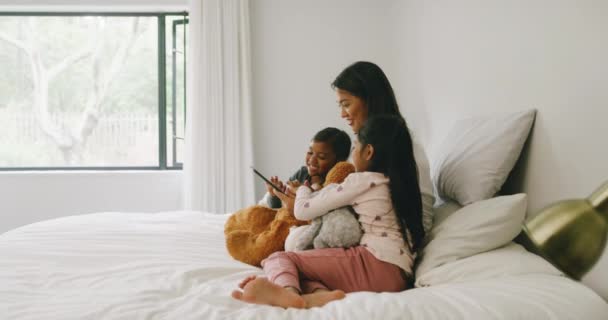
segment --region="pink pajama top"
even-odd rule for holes
[[[358,172],[350,174],[341,184],[331,184],[316,192],[311,191],[308,187],[301,187],[297,190],[294,209],[295,217],[300,220],[311,220],[337,208],[351,205],[357,214],[362,227],[363,233],[360,244],[365,247],[378,259],[398,266],[407,274],[411,276],[415,256],[412,252],[409,243],[405,242],[400,231],[400,227],[391,201],[389,183],[389,179],[380,173],[372,172]]]

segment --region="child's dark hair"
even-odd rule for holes
[[[351,145],[351,140],[347,133],[339,129],[332,127],[328,127],[318,132],[317,132],[313,138],[313,141],[318,142],[322,142],[329,143],[334,151],[337,161],[346,161],[350,155]]]
[[[409,230],[412,238],[411,243],[413,251],[416,252],[425,235],[422,222],[422,206],[421,193],[418,178],[417,166],[414,155],[412,139],[404,120],[400,116],[380,115],[369,118],[359,132],[358,139],[362,146],[372,145],[374,151],[368,171],[383,173],[390,179],[389,183],[392,203],[405,241],[410,243],[405,230]]]

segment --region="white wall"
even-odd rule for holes
[[[337,127],[350,133],[350,129],[340,117],[335,95],[330,84],[344,67],[358,60],[369,60],[378,64],[386,71],[389,78],[394,75],[392,71],[398,57],[394,56],[392,40],[393,26],[390,19],[392,8],[397,1],[337,0],[330,1],[322,0],[256,0],[251,2],[254,128],[255,164],[261,172],[286,178],[304,163],[304,156],[311,138],[318,131],[327,126]],[[263,193],[263,183],[257,179],[256,190],[259,198]]]
[[[397,91],[409,122],[418,124],[420,134],[428,145],[437,145],[454,119],[475,114],[534,108],[539,109],[529,148],[512,187],[528,193],[531,213],[552,202],[561,199],[586,196],[608,178],[608,149],[606,120],[608,116],[608,62],[608,42],[605,34],[608,29],[608,1],[547,0],[539,1],[512,0],[508,1],[464,0],[460,1],[405,1],[400,4],[401,15],[395,34],[400,59]],[[584,281],[608,299],[608,253],[593,272]]]
[[[0,172],[0,233],[19,226],[39,221],[63,216],[106,211],[137,212],[152,212],[172,210],[176,210],[182,207],[181,196],[181,171],[94,171],[87,172],[70,171],[66,172]]]

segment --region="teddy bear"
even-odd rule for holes
[[[242,209],[232,214],[227,220],[224,227],[227,251],[235,259],[254,266],[260,266],[261,261],[276,251],[281,251],[285,249],[285,241],[289,234],[292,227],[306,226],[311,222],[297,220],[287,208],[273,209],[263,206],[257,205]],[[353,165],[347,162],[338,162],[327,174],[324,186],[333,183],[340,183],[351,173],[355,171]],[[304,240],[299,240],[303,246]]]

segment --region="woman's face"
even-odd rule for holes
[[[347,91],[340,89],[336,90],[337,99],[341,112],[341,117],[345,119],[350,127],[351,127],[354,133],[358,133],[361,128],[367,119],[368,115],[368,109],[365,103],[362,99],[358,97],[353,95]]]
[[[306,165],[310,176],[318,175],[322,176],[326,175],[329,170],[335,165],[336,161],[336,155],[332,148],[330,144],[323,142],[312,141],[310,145],[308,151],[306,155]]]

